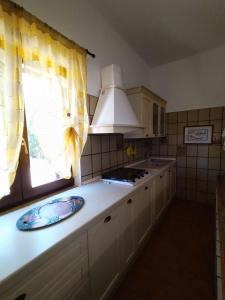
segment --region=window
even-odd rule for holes
[[[60,173],[56,172],[49,157],[55,153],[54,149],[58,147],[59,139],[63,139],[62,125],[61,127],[62,117],[62,108],[60,104],[61,89],[57,78],[46,73],[45,77],[39,75],[38,70],[27,70],[23,67],[22,80],[22,85],[25,107],[25,125],[23,138],[24,138],[23,146],[21,150],[20,161],[15,181],[7,196],[0,201],[0,210],[21,204],[27,201],[65,187],[74,185],[74,179],[64,179]]]
[[[86,50],[82,48],[33,16],[22,8],[11,2],[3,1],[0,5],[0,183],[0,211],[74,184],[74,177],[78,185],[80,182],[80,157],[86,141],[89,125],[86,104]]]
[[[24,67],[22,76],[23,96],[24,94],[27,131],[29,155],[31,182],[32,187],[36,187],[45,184],[61,179],[63,178],[60,173],[56,171],[52,163],[54,159],[52,156],[56,155],[56,149],[62,144],[63,136],[62,128],[61,124],[63,123],[62,114],[63,108],[61,98],[61,88],[56,76],[51,76],[47,73],[42,76],[35,70],[27,70]]]

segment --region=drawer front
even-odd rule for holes
[[[91,290],[91,296],[92,300],[96,300],[101,299],[106,292],[112,287],[119,271],[119,232],[120,228],[119,217],[119,213],[117,209],[115,209],[106,215],[88,231],[89,253],[90,274]]]
[[[69,292],[72,287],[77,287],[88,275],[88,264],[87,241],[87,234],[85,234],[63,247],[59,247],[58,252],[54,250],[43,256],[46,256],[40,265],[36,262],[35,262],[31,272],[24,277],[21,276],[24,274],[19,274],[13,280],[9,281],[9,285],[5,293],[3,294],[2,299],[13,300],[22,294],[26,294],[26,300],[31,299],[53,299],[51,295],[54,295],[54,299],[63,299],[57,296],[65,293],[65,285]]]
[[[83,282],[81,287],[71,294],[67,297],[66,297],[62,300],[89,300],[90,298],[90,284],[89,280],[87,280]]]
[[[36,294],[29,299],[37,300],[41,299],[46,300],[54,300],[58,299],[59,300],[67,298],[72,300],[72,296],[77,294],[77,292],[81,286],[83,282],[87,280],[88,276],[88,261],[87,256],[81,264],[74,263],[67,267],[66,267],[53,277],[52,280],[50,279],[47,285]],[[42,276],[42,274],[39,275]]]

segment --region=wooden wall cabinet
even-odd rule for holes
[[[139,129],[136,131],[126,134],[125,137],[130,138],[144,138],[161,137],[165,136],[165,113],[166,101],[161,98],[157,95],[152,92],[144,86],[139,86],[141,87],[131,88],[126,91],[131,104],[134,111],[135,112],[139,122],[144,129]]]

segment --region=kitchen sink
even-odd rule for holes
[[[173,162],[173,160],[167,159],[153,158],[151,158],[137,165],[135,165],[135,167],[142,168],[150,169],[153,170],[157,170],[165,166],[169,163]]]
[[[152,166],[152,167],[156,166],[154,167],[161,167],[167,165],[167,164],[172,162],[172,160],[166,159],[151,159],[149,160],[148,161],[148,165]]]

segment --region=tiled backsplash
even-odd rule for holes
[[[222,129],[225,128],[225,107],[216,107],[216,108],[167,113],[167,138],[161,139],[154,139],[152,142],[151,155],[177,157],[177,196],[180,198],[190,200],[195,200],[203,202],[211,202],[215,200],[216,176],[220,174],[225,174],[225,152],[222,148]],[[185,126],[195,126],[198,125],[213,125],[213,144],[208,145],[198,144],[188,145],[183,143],[184,138],[183,134]]]
[[[86,180],[101,174],[106,171],[145,158],[149,155],[156,156],[177,157],[177,196],[182,199],[193,200],[204,202],[211,202],[215,200],[216,176],[225,173],[225,152],[222,148],[222,129],[225,128],[225,107],[217,107],[215,108],[177,112],[166,113],[167,125],[167,137],[159,139],[140,139],[124,140],[122,134],[94,135],[89,135],[81,160],[82,172],[82,181]],[[194,126],[196,125],[213,125],[213,144],[207,145],[197,144],[199,145],[188,145],[183,143],[184,138],[183,134],[185,126]],[[97,103],[97,98],[92,96],[87,96],[87,105],[91,123]],[[136,155],[128,157],[126,150],[130,144],[136,147]]]
[[[83,181],[99,175],[108,170],[128,164],[144,158],[150,153],[150,149],[151,141],[147,140],[141,139],[124,140],[122,134],[113,134],[99,135],[93,134],[95,135],[89,135],[84,150],[82,154],[81,163],[82,179]],[[87,106],[89,115],[90,123],[93,117],[97,102],[97,98],[93,96],[87,96]],[[130,144],[136,148],[136,154],[130,157],[127,155],[126,150]]]

